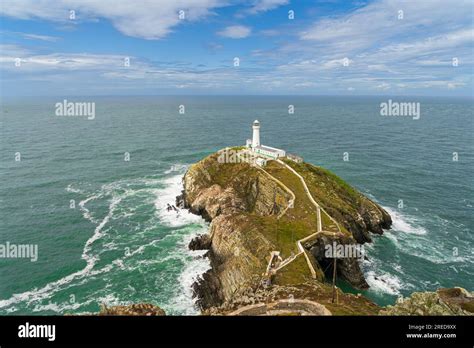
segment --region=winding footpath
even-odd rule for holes
[[[298,253],[283,260],[282,259],[279,251],[272,251],[270,257],[265,274],[267,276],[274,274],[281,269],[285,267],[292,262],[303,253],[313,278],[317,278],[317,273],[312,263],[310,258],[302,244],[320,234],[327,234],[334,237],[339,233],[342,233],[339,225],[335,219],[327,213],[313,197],[304,179],[300,174],[287,164],[280,160],[275,161],[284,166],[299,178],[310,201],[316,208],[317,214],[317,232],[314,233],[296,242]],[[292,197],[289,201],[287,206],[277,217],[278,220],[286,213],[288,209],[293,208],[296,198],[295,193],[282,182],[269,173],[260,166],[241,157],[239,152],[238,157],[242,160],[250,164],[263,172],[279,185],[285,189]],[[334,223],[338,230],[338,232],[323,231],[321,211],[328,216],[330,220]]]
[[[339,225],[335,220],[335,219],[330,216],[316,201],[312,196],[306,183],[303,177],[291,167],[282,161],[280,160],[275,160],[279,163],[284,166],[288,169],[298,177],[302,183],[306,193],[308,197],[313,204],[317,208],[318,214],[318,231],[321,231],[322,229],[321,213],[319,212],[323,211],[331,220],[337,227],[339,232],[341,232],[340,226]]]
[[[317,278],[317,273],[312,263],[310,258],[302,244],[303,243],[321,234],[327,234],[335,237],[337,233],[342,233],[339,225],[335,219],[327,213],[313,197],[310,192],[308,187],[303,177],[287,164],[280,160],[275,161],[284,166],[299,178],[310,201],[316,208],[317,214],[317,232],[297,241],[298,254],[292,256],[280,262],[277,267],[273,268],[275,258],[281,259],[279,251],[272,251],[268,265],[266,275],[275,274],[275,273],[289,264],[302,254],[304,255],[312,276],[314,279]],[[323,231],[322,222],[321,211],[328,216],[330,220],[334,223],[338,230],[338,232]],[[288,208],[293,207],[295,199],[295,194],[280,181],[267,172],[263,168],[259,168],[263,171],[278,183],[284,187],[287,191],[291,192],[293,198],[285,210],[277,217],[279,218],[286,212]]]

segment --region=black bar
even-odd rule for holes
[[[457,316],[435,317],[386,317],[382,316],[352,317],[239,317],[209,316],[183,317],[176,316],[152,317],[58,316],[0,316],[0,347],[5,348],[18,345],[22,346],[87,344],[108,345],[126,344],[130,345],[163,344],[221,345],[230,343],[242,345],[288,344],[292,347],[296,344],[359,345],[403,344],[433,346],[440,345],[473,347],[473,318]],[[55,341],[50,341],[46,338],[19,338],[19,325],[28,323],[37,325],[55,325]],[[456,334],[456,337],[442,337],[408,338],[406,334],[431,334]],[[420,329],[409,329],[409,325],[424,327]]]

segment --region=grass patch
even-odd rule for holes
[[[304,256],[305,255],[301,254],[296,259],[286,266],[277,272],[273,279],[274,284],[283,286],[286,285],[294,285],[301,284],[307,281],[311,280],[311,274]]]

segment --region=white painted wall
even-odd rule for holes
[[[252,147],[260,146],[260,125],[256,119],[252,127],[253,128],[253,132]]]

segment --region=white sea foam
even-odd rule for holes
[[[384,236],[393,242],[396,247],[403,252],[439,265],[443,264],[468,262],[472,258],[465,252],[459,251],[459,255],[453,254],[453,246],[460,248],[464,246],[460,245],[454,245],[446,242],[438,243],[430,237],[427,231],[420,223],[420,219],[408,215],[387,207],[383,207],[392,217],[393,222],[392,229],[385,232]],[[465,225],[443,219],[435,215],[430,218],[440,226],[446,227],[448,225],[460,228]],[[457,236],[453,236],[458,240]]]
[[[389,213],[392,218],[392,228],[394,231],[406,233],[411,234],[423,235],[427,233],[426,229],[420,225],[417,219],[411,216],[409,216],[391,208],[383,206],[383,208]]]
[[[400,294],[401,285],[401,281],[397,276],[386,273],[381,275],[376,275],[374,271],[369,271],[365,274],[366,280],[372,290],[393,295],[397,295]]]
[[[86,260],[87,264],[91,263],[93,266],[97,256],[89,255],[93,243],[104,235],[103,228],[108,222],[112,216],[116,207],[120,203],[122,199],[119,197],[113,197],[109,205],[109,210],[107,214],[100,223],[96,227],[92,236],[87,241],[84,247],[82,255],[82,259]]]
[[[72,186],[72,184],[70,184],[66,187],[66,191],[72,193],[82,194],[83,192],[83,191]]]
[[[87,220],[95,224],[99,222],[92,216],[92,215],[88,208],[85,207],[86,204],[91,201],[100,198],[102,195],[103,194],[99,192],[99,193],[92,195],[83,200],[79,202],[79,207],[83,214],[83,217]]]
[[[178,295],[173,299],[172,304],[173,308],[186,315],[197,315],[199,312],[195,305],[197,298],[193,298],[193,291],[192,286],[205,272],[211,268],[209,259],[202,256],[208,251],[204,250],[199,250],[193,251],[188,248],[189,243],[194,234],[192,235],[188,235],[183,238],[182,247],[185,255],[191,256],[192,260],[187,262],[185,267],[179,277],[180,287],[181,288]],[[199,232],[206,233],[206,229],[203,229]]]
[[[175,164],[171,166],[170,169],[166,170],[165,173],[166,174],[170,174],[176,172],[183,173],[188,167],[188,165],[184,164]]]
[[[165,187],[162,189],[158,189],[155,191],[156,197],[155,202],[156,212],[162,224],[172,227],[177,227],[195,223],[202,223],[202,218],[189,212],[189,211],[182,209],[178,209],[178,213],[174,210],[166,210],[168,204],[172,205],[176,205],[176,197],[181,194],[182,188],[182,175],[178,175],[171,177],[164,180]]]
[[[11,298],[4,300],[0,300],[0,308],[6,307],[17,303],[24,302],[28,304],[43,300],[46,298],[50,297],[57,292],[66,288],[63,287],[69,284],[74,280],[80,279],[89,274],[93,266],[92,264],[87,264],[86,267],[79,271],[73,273],[56,281],[51,282],[41,288],[36,288],[30,291],[28,291],[18,294],[14,294]],[[96,275],[102,273],[109,270],[105,268],[98,270],[93,273]]]
[[[45,305],[38,304],[34,306],[33,310],[31,311],[35,312],[39,312],[52,311],[58,313],[63,313],[68,311],[72,311],[76,310],[82,306],[86,305],[92,302],[92,300],[88,300],[88,301],[80,303],[79,302],[73,303],[64,302],[66,303],[53,303],[51,302]]]
[[[114,294],[110,293],[106,295],[95,299],[95,302],[99,303],[104,304],[107,306],[127,305],[129,304],[128,302],[120,301],[120,299]]]
[[[362,264],[362,268],[364,273],[365,278],[370,287],[370,291],[373,291],[377,293],[383,293],[393,295],[399,295],[403,284],[401,280],[395,275],[385,272],[381,271],[380,260],[377,259],[369,255],[369,258],[364,260]],[[399,265],[391,264],[397,272],[402,273],[401,267]]]
[[[48,311],[54,311],[60,313],[65,310],[76,310],[87,302],[80,304],[44,302],[58,292],[65,290],[73,286],[83,285],[89,278],[109,272],[113,269],[130,269],[124,260],[128,257],[117,259],[99,269],[95,268],[104,248],[95,248],[96,242],[104,237],[108,231],[107,224],[116,217],[117,208],[124,199],[132,195],[145,191],[155,195],[153,202],[156,209],[156,214],[162,224],[172,227],[180,227],[191,224],[198,224],[201,233],[207,231],[207,225],[202,218],[190,213],[186,210],[170,211],[166,209],[167,203],[175,205],[175,197],[181,193],[182,187],[181,180],[183,175],[176,175],[165,179],[141,179],[137,181],[119,181],[104,185],[97,191],[80,201],[79,206],[84,218],[96,225],[92,236],[86,241],[81,256],[86,262],[86,266],[82,269],[55,281],[51,282],[40,288],[13,295],[8,299],[0,300],[0,307],[7,311],[14,311],[18,308],[15,304],[23,303],[28,306],[34,305],[32,310],[37,312]],[[195,230],[189,230],[177,251],[169,254],[178,254],[185,263],[185,267],[179,278],[179,290],[176,298],[171,300],[170,304],[178,313],[194,314],[198,313],[194,306],[191,284],[209,268],[209,260],[202,257],[203,251],[190,251],[187,247],[190,238],[199,232]],[[108,210],[106,215],[99,219],[88,209],[87,204],[95,200],[109,198]],[[131,251],[129,257],[142,253],[146,246],[160,242],[155,240]],[[101,302],[116,303],[117,297],[110,295],[114,298],[102,298]],[[79,194],[85,193],[69,185],[65,190]],[[127,189],[135,184],[150,186],[144,189]],[[174,171],[182,172],[186,166],[177,167],[171,169],[170,173]],[[115,247],[114,240],[105,243],[106,248]],[[163,188],[155,189],[159,185],[163,185]]]
[[[92,244],[103,235],[102,230],[111,217],[116,206],[120,202],[120,198],[114,198],[110,204],[108,213],[96,227],[92,236],[86,241],[81,258],[86,261],[86,266],[81,270],[73,273],[56,281],[51,282],[39,289],[38,288],[18,294],[14,294],[10,299],[0,300],[0,308],[6,307],[16,303],[23,302],[30,304],[34,302],[40,301],[51,296],[55,293],[63,289],[66,285],[70,284],[73,280],[82,278],[88,275],[92,270],[99,257],[96,255],[89,254]],[[92,196],[82,202],[82,209],[86,209],[84,204],[96,196]],[[96,271],[96,274],[102,273],[102,271],[108,271],[109,269],[104,268]]]

